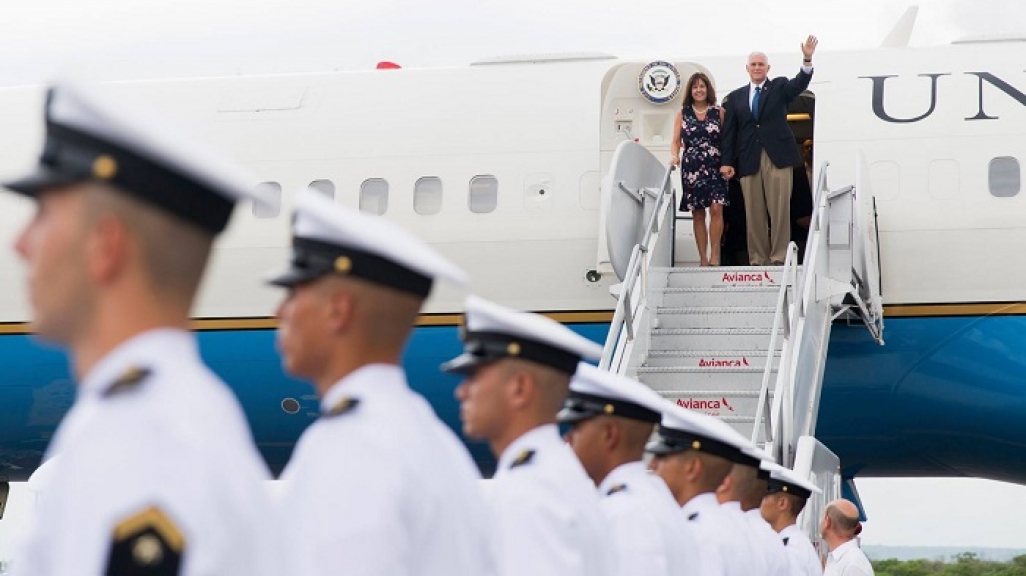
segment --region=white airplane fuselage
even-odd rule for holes
[[[296,191],[312,183],[333,191],[337,203],[374,210],[412,230],[471,273],[473,292],[515,308],[549,313],[589,336],[602,341],[615,303],[608,290],[616,280],[606,261],[600,184],[613,150],[624,138],[636,138],[667,161],[679,96],[665,105],[654,105],[629,88],[646,62],[586,58],[548,61],[493,63],[458,68],[111,83],[104,87],[155,109],[229,153],[282,195],[276,215],[255,215],[251,206],[239,206],[228,231],[218,242],[194,315],[205,357],[238,393],[266,457],[278,469],[316,410],[312,389],[283,375],[273,349],[273,310],[281,295],[260,280],[287,259],[291,205]],[[1026,67],[1005,44],[972,44],[947,47],[816,54],[811,91],[816,97],[812,124],[816,165],[827,162],[830,189],[854,183],[856,153],[865,155],[878,214],[881,289],[887,313],[887,346],[877,348],[861,330],[838,326],[833,331],[817,435],[841,457],[847,475],[974,475],[1025,482],[1026,428],[1019,417],[1026,395],[1016,376],[1026,369],[1025,321],[1026,270],[1015,265],[1026,246],[1026,214],[1021,163],[1026,157]],[[60,355],[31,341],[22,265],[7,248],[0,250],[0,433],[0,478],[22,479],[34,468],[53,429],[74,393]],[[454,332],[464,295],[441,286],[429,301],[406,358],[411,380],[450,424],[458,428],[452,380],[433,369],[460,348]],[[42,87],[0,90],[0,172],[11,174],[32,164],[42,141]],[[720,97],[747,82],[743,56],[673,59],[683,83],[695,69],[710,72]],[[0,196],[0,244],[8,248],[34,207],[10,194]],[[796,74],[801,55],[771,55],[771,76]],[[487,470],[488,455],[477,445],[473,452]]]

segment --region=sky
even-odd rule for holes
[[[769,2],[726,0],[701,6],[674,0],[520,0],[511,3],[488,0],[254,0],[89,0],[35,0],[6,3],[0,31],[0,85],[39,81],[65,72],[100,79],[324,71],[372,68],[380,60],[393,60],[407,67],[448,66],[501,55],[554,52],[600,51],[628,58],[687,57],[729,53],[795,51],[809,32],[821,37],[820,50],[867,48],[877,45],[909,5],[891,0],[777,0]],[[923,1],[912,45],[943,44],[969,35],[1022,33],[1024,7],[1012,0]]]
[[[432,0],[89,0],[37,0],[6,3],[0,25],[0,86],[40,82],[65,74],[99,80],[275,73],[324,72],[372,68],[379,60],[391,60],[408,67],[460,66],[476,60],[520,54],[595,51],[636,59],[695,58],[708,55],[795,51],[808,33],[819,35],[821,51],[873,48],[879,44],[910,3],[890,0],[727,0],[704,4],[674,0]],[[1026,537],[1021,528],[1026,512],[1026,488],[981,480],[869,479],[858,482],[870,519],[862,536],[868,544],[1026,547]],[[1026,35],[1026,4],[1010,0],[923,0],[911,42],[913,46],[937,45],[980,35]],[[15,484],[7,517],[0,521],[0,559],[9,556],[11,538],[22,530],[32,509],[24,486]]]

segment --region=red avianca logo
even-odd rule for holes
[[[685,399],[681,398],[677,398],[677,406],[693,410],[713,410],[717,411],[725,409],[731,412],[735,411],[724,396],[720,399],[716,400],[705,400],[690,398]]]
[[[720,359],[712,358],[708,359],[700,357],[698,367],[748,367],[749,363],[746,357],[742,357],[739,359]]]
[[[763,271],[754,273],[748,272],[723,272],[721,279],[721,283],[758,283],[767,282],[776,285],[776,281],[769,275],[768,271]]]

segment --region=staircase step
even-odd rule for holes
[[[663,328],[772,328],[775,317],[775,308],[770,306],[745,306],[741,307],[659,307],[656,312],[657,326]]]
[[[747,367],[737,368],[730,367],[722,368],[688,367],[639,367],[636,372],[639,380],[655,390],[760,390],[764,373],[764,368]],[[776,370],[772,368],[770,379],[774,383]]]
[[[664,289],[662,302],[663,306],[670,308],[677,307],[703,307],[707,306],[722,307],[776,307],[779,293],[779,288],[772,286],[765,287],[755,286],[737,286],[720,288],[682,287],[672,287]]]
[[[651,341],[650,348],[656,350],[748,350],[765,352],[769,347],[772,329],[755,328],[658,328],[651,331]],[[778,336],[777,343],[778,350],[783,343],[783,338]]]
[[[661,367],[665,366],[680,367],[752,367],[760,369],[765,366],[766,356],[765,351],[737,350],[649,350],[644,367]],[[775,365],[780,362],[780,351],[775,351],[772,360]]]
[[[737,424],[752,423],[757,412],[759,396],[758,391],[753,394],[747,392],[733,391],[716,392],[712,391],[659,391],[660,395],[676,405],[719,418],[729,423]]]
[[[669,269],[668,287],[711,287],[715,288],[737,286],[761,286],[778,287],[783,278],[783,267],[682,267]]]

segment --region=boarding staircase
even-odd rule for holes
[[[878,344],[883,344],[883,312],[880,291],[875,211],[862,156],[857,157],[856,184],[832,191],[827,186],[828,163],[820,169],[804,265],[798,263],[797,246],[790,244],[784,267],[679,267],[674,265],[675,201],[670,181],[672,172],[641,146],[628,140],[618,147],[603,185],[606,231],[610,264],[622,283],[612,289],[618,301],[600,367],[637,378],[676,404],[720,417],[788,467],[803,468],[825,488],[824,502],[840,495],[839,465],[835,456],[814,437],[831,326],[838,318],[864,324]]]

